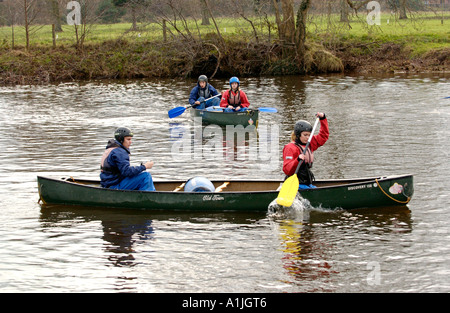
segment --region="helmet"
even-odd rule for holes
[[[208,79],[206,75],[200,75],[198,78],[198,82],[203,81],[208,82]]]
[[[233,82],[239,83],[237,84],[240,85],[240,82],[238,78],[237,77],[234,77],[230,78],[230,82],[229,80],[230,85],[230,87]]]
[[[130,129],[123,127],[119,127],[115,132],[114,134],[115,138],[118,142],[123,143],[124,139],[124,137],[131,136],[129,137],[133,137],[134,134],[133,133]]]
[[[302,132],[307,131],[307,132],[311,132],[313,128],[312,129],[312,125],[308,122],[303,120],[298,120],[300,121],[297,121],[294,127],[294,132],[296,136],[300,136]]]

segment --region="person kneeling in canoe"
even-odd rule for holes
[[[303,154],[303,152],[310,136],[313,128],[309,122],[301,120],[295,124],[291,137],[292,141],[283,148],[283,171],[288,177],[294,174],[299,162],[303,159],[303,161],[297,174],[299,181],[299,190],[303,189],[314,188],[316,187],[311,183],[314,181],[314,176],[311,170],[314,158],[314,152],[328,140],[329,136],[329,132],[328,123],[325,114],[321,112],[316,115],[320,120],[320,131],[318,135],[313,135],[307,151]]]
[[[105,151],[101,160],[101,171],[100,175],[101,181],[101,186],[105,188],[127,190],[136,190],[155,191],[155,189],[151,174],[145,170],[151,169],[153,165],[153,161],[146,162],[146,163],[139,166],[130,166],[130,161],[129,157],[133,134],[128,128],[120,127],[114,133],[115,139],[109,140]]]
[[[220,103],[220,107],[225,108],[223,112],[242,112],[247,110],[250,104],[244,91],[240,90],[240,80],[236,77],[232,77],[230,80],[230,86],[231,88],[223,93],[222,98]]]
[[[219,93],[213,86],[208,83],[208,79],[206,75],[200,75],[198,79],[197,85],[191,90],[189,98],[189,104],[196,109],[204,109],[211,106],[218,106],[220,102]],[[213,96],[218,96],[211,99],[208,98],[215,97]],[[205,101],[205,99],[209,99],[209,100]]]

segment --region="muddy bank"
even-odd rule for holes
[[[439,49],[430,51],[419,57],[411,57],[412,51],[406,46],[394,43],[387,43],[380,45],[362,45],[358,47],[347,46],[336,50],[335,55],[343,61],[344,65],[344,71],[347,72],[367,74],[372,73],[392,73],[401,72],[405,73],[450,72],[450,48]]]
[[[44,47],[34,47],[29,51],[22,49],[13,50],[5,48],[0,48],[0,85],[29,84],[43,84],[63,81],[103,79],[164,78],[179,78],[196,77],[201,74],[227,78],[231,76],[297,75],[341,72],[346,73],[441,72],[450,72],[450,48],[431,51],[417,58],[411,58],[411,50],[404,46],[395,43],[373,44],[343,44],[330,50],[316,43],[309,43],[305,63],[300,67],[288,50],[275,44],[251,44],[239,42],[228,43],[224,46],[212,43],[189,43],[183,42],[161,43],[149,42],[136,44],[121,40],[85,45],[82,50],[72,46]]]

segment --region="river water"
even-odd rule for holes
[[[276,107],[279,113],[261,113],[259,127],[272,148],[269,160],[259,155],[239,159],[236,147],[230,157],[223,159],[217,154],[192,155],[189,150],[173,151],[175,143],[189,135],[195,127],[188,112],[174,119],[167,118],[168,110],[184,104],[194,82],[174,80],[99,81],[38,86],[0,87],[0,121],[2,132],[0,139],[0,204],[2,212],[0,231],[0,292],[243,292],[247,293],[318,292],[450,292],[450,184],[449,180],[450,110],[450,91],[449,75],[433,75],[374,77],[342,76],[253,78],[241,80],[252,106]],[[325,111],[329,121],[331,135],[327,143],[317,151],[313,170],[317,178],[346,178],[413,173],[416,192],[407,207],[349,211],[299,207],[283,214],[263,213],[206,213],[134,211],[38,205],[36,175],[97,178],[100,158],[107,141],[117,126],[129,126],[134,132],[131,160],[133,164],[152,159],[156,163],[151,172],[155,179],[185,179],[199,175],[214,178],[281,179],[281,152],[297,119],[313,121],[316,111]],[[226,80],[212,80],[217,90],[226,88]]]

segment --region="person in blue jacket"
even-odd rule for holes
[[[200,75],[198,79],[197,85],[191,90],[189,98],[189,104],[197,109],[204,109],[208,107],[215,106],[219,106],[220,102],[220,96],[210,99],[206,101],[204,100],[220,94],[213,86],[208,83],[208,79],[206,75]]]
[[[154,163],[151,161],[145,163],[138,166],[130,166],[130,161],[129,157],[133,134],[130,129],[124,127],[120,127],[114,133],[115,139],[109,140],[101,160],[101,171],[100,176],[101,182],[101,186],[105,188],[127,190],[138,190],[155,191],[155,189],[151,174],[145,170],[151,169]]]

